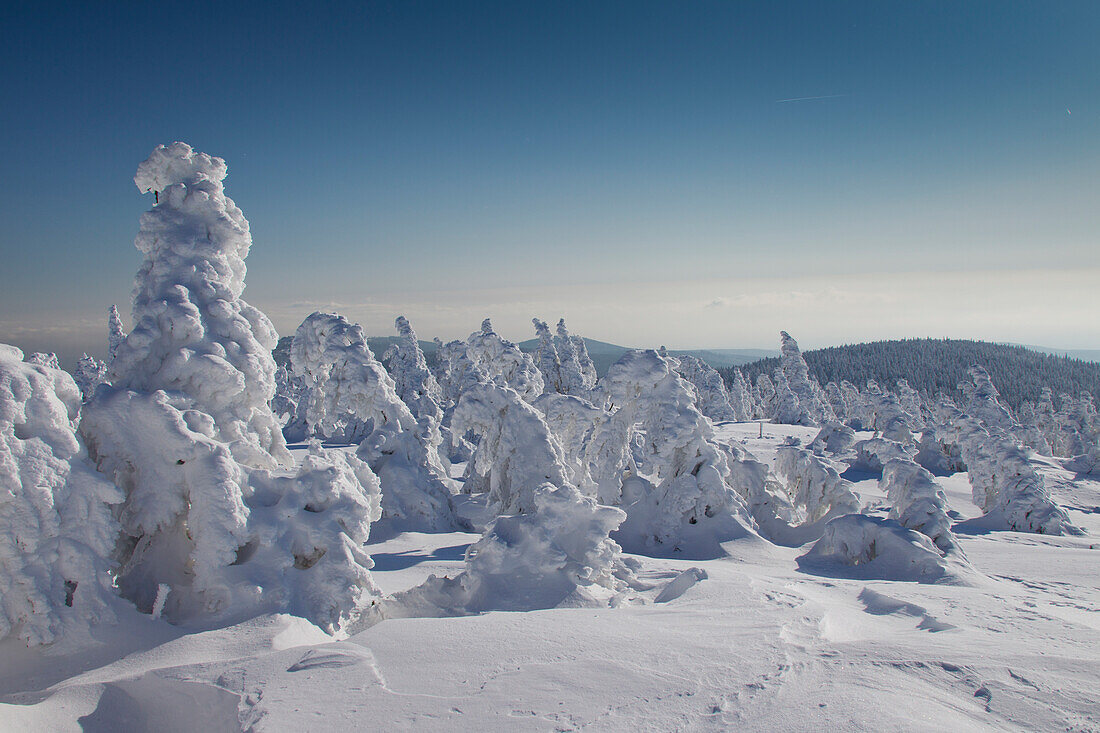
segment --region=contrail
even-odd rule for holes
[[[832,95],[813,96],[776,100],[776,103],[785,103],[806,101],[821,100],[849,96],[846,94],[834,94]]]

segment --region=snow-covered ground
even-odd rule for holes
[[[980,575],[967,585],[857,580],[813,575],[799,569],[796,558],[807,550],[743,539],[725,544],[729,557],[704,562],[641,558],[640,578],[655,585],[635,602],[615,608],[566,608],[529,612],[495,612],[457,618],[390,619],[336,639],[298,617],[267,615],[225,628],[182,628],[127,610],[117,625],[93,628],[92,637],[29,650],[15,638],[0,643],[0,730],[218,731],[245,730],[809,730],[1100,730],[1100,549],[1100,481],[1080,479],[1051,461],[1041,468],[1055,497],[1087,535],[1061,537],[968,529],[965,520],[980,515],[964,473],[942,479],[962,549]],[[462,570],[464,550],[480,535],[452,532],[375,537],[367,548],[374,560],[373,579],[388,594],[416,586],[430,574],[453,576]],[[769,464],[787,435],[810,442],[817,429],[767,424],[738,423],[719,425],[718,437],[739,442]],[[886,503],[875,479],[849,475],[865,504]]]

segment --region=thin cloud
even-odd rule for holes
[[[812,96],[775,100],[775,103],[787,103],[809,101],[813,101],[831,99],[850,96],[847,94],[835,94],[831,95]]]

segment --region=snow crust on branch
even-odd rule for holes
[[[96,473],[75,433],[81,398],[73,379],[63,371],[24,361],[21,350],[0,343],[0,639],[13,635],[29,645],[48,644],[74,626],[113,618],[109,557],[119,528],[109,506],[121,502],[123,493]]]

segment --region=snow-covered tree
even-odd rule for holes
[[[543,392],[544,384],[542,375],[531,356],[522,352],[516,344],[501,337],[494,332],[490,319],[486,318],[482,323],[480,331],[470,334],[467,340],[466,350],[469,357],[490,379],[506,385],[516,391],[526,402],[532,402]]]
[[[972,385],[960,384],[960,389],[967,387],[964,391],[966,398],[962,408],[965,413],[981,421],[987,429],[998,428],[1005,430],[1014,430],[1017,426],[1016,422],[1009,411],[998,401],[999,393],[993,384],[987,371],[982,366],[974,366],[968,371],[972,381]]]
[[[306,422],[312,435],[360,444],[359,453],[381,479],[383,517],[409,529],[436,530],[456,528],[450,497],[450,481],[437,453],[439,435],[437,426],[429,421],[423,431],[406,404],[398,396],[394,382],[369,350],[362,328],[339,315],[315,312],[305,319],[296,332],[291,350],[294,373],[303,379],[307,390]]]
[[[188,406],[212,416],[217,439],[228,444],[235,458],[252,467],[272,468],[292,461],[269,403],[274,394],[276,366],[271,354],[278,338],[274,328],[265,315],[240,298],[245,286],[245,260],[252,243],[248,221],[222,188],[227,168],[224,160],[194,151],[189,145],[180,142],[158,146],[140,166],[133,180],[141,192],[159,191],[159,203],[143,215],[135,244],[145,257],[135,281],[133,328],[119,346],[110,367],[110,380],[116,388],[148,393],[161,389],[187,396]]]
[[[442,419],[441,403],[443,398],[440,386],[428,367],[427,362],[416,335],[405,316],[398,316],[394,323],[400,338],[383,354],[382,361],[394,381],[397,394],[406,404],[418,420],[426,419],[438,425]]]
[[[962,552],[951,529],[951,520],[947,513],[946,495],[930,473],[912,460],[896,458],[888,461],[884,467],[879,483],[891,504],[890,517],[906,527],[917,531],[929,537],[943,553],[955,553]]]
[[[855,432],[850,428],[838,422],[828,422],[821,429],[810,444],[810,449],[817,453],[829,452],[835,455],[849,449],[856,441]]]
[[[73,374],[74,379],[81,392],[82,399],[86,401],[91,398],[97,386],[107,381],[107,364],[85,353],[78,359],[76,368]]]
[[[776,391],[772,381],[767,374],[759,374],[756,380],[754,388],[754,400],[756,407],[754,414],[754,418],[761,419],[773,419],[776,413]]]
[[[773,421],[780,424],[799,425],[811,426],[815,424],[807,412],[801,405],[795,392],[790,388],[786,374],[783,369],[776,369],[774,373],[774,406]]]
[[[535,362],[543,376],[544,382],[544,389],[546,393],[564,393],[562,386],[562,367],[552,335],[546,322],[533,317],[532,321],[539,343],[534,355]]]
[[[158,147],[134,177],[140,191],[158,190],[160,202],[144,216],[136,244],[144,255],[135,293],[135,326],[119,346],[110,370],[112,387],[99,389],[83,411],[80,428],[92,460],[126,495],[117,513],[123,534],[118,544],[118,589],[144,612],[159,607],[174,621],[276,611],[300,613],[327,629],[358,612],[365,581],[369,560],[359,547],[377,513],[377,479],[363,462],[335,455],[308,460],[296,476],[276,476],[271,471],[291,460],[268,402],[274,391],[275,362],[270,351],[277,337],[266,317],[239,298],[244,286],[244,258],[251,242],[247,220],[221,189],[226,163],[179,143]]]
[[[735,490],[726,454],[713,440],[712,424],[696,409],[689,385],[678,376],[670,360],[651,350],[626,352],[600,382],[616,412],[602,431],[621,439],[625,428],[627,440],[635,429],[642,435],[642,453],[649,477],[624,474],[621,498],[616,502],[625,508],[628,515],[617,537],[624,547],[666,553],[680,548],[688,552],[715,552],[718,542],[747,534],[752,528],[747,508]],[[621,468],[629,469],[630,457],[624,454],[627,464]],[[596,435],[593,442],[600,443],[600,436]],[[603,484],[607,478],[595,477]]]
[[[545,483],[560,487],[566,485],[568,473],[562,448],[537,410],[525,402],[515,390],[503,385],[481,384],[466,389],[452,416],[452,435],[461,436],[470,431],[480,438],[467,469],[467,490],[478,489],[488,491],[488,499],[497,514],[522,514],[533,510],[533,492]]]
[[[59,370],[61,369],[57,355],[51,352],[35,352],[26,358],[27,363],[42,366],[52,370]]]
[[[733,378],[729,388],[730,402],[735,414],[739,416],[737,420],[746,421],[754,419],[756,408],[753,399],[753,393],[744,376],[740,370],[736,369],[733,372]]]
[[[853,492],[851,482],[840,477],[839,473],[828,462],[807,449],[796,445],[779,446],[775,464],[775,472],[782,480],[792,504],[802,512],[805,522],[812,523],[827,517],[858,512],[860,507],[859,497]]]
[[[719,373],[703,361],[691,355],[676,356],[676,371],[694,387],[697,407],[703,414],[715,421],[732,420],[746,420],[747,416],[736,411],[731,403],[730,395]]]
[[[117,306],[113,304],[110,308],[108,314],[108,358],[107,362],[108,366],[113,362],[120,346],[126,337],[122,322]]]
[[[569,334],[564,319],[560,319],[557,325],[554,340],[555,349],[560,361],[561,389],[562,393],[586,397],[595,386],[597,379],[596,369],[588,353],[586,345],[582,337]]]
[[[73,379],[63,371],[24,361],[22,351],[0,343],[0,639],[13,635],[30,645],[49,643],[73,625],[111,617],[112,582],[108,570],[119,527],[109,507],[122,501],[121,491],[96,473],[75,433],[81,399]]]
[[[810,378],[808,367],[802,356],[797,343],[786,331],[780,333],[781,339],[781,367],[790,389],[796,397],[801,410],[805,415],[804,422],[797,424],[819,425],[836,417],[825,401],[820,386]]]
[[[899,379],[896,384],[898,401],[907,418],[907,426],[911,431],[920,432],[925,428],[925,411],[920,394],[910,386],[906,379]]]

